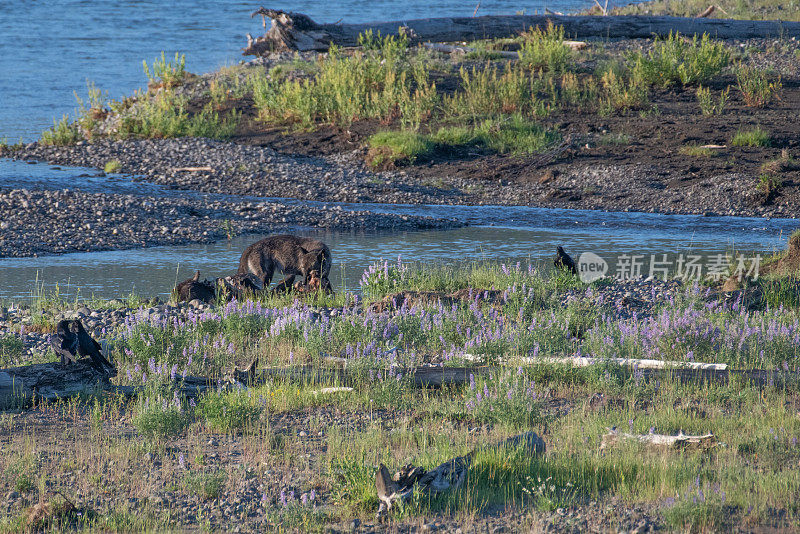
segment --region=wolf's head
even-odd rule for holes
[[[308,273],[312,271],[322,272],[323,271],[322,267],[325,260],[325,255],[323,249],[306,250],[301,247],[300,268],[304,273]]]

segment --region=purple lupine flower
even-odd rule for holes
[[[282,489],[279,497],[280,503],[284,509],[287,505],[287,497],[284,489]]]
[[[304,492],[301,496],[301,502],[303,506],[306,506],[308,503],[308,495],[305,493]]]
[[[184,456],[182,452],[179,453],[178,461],[180,468],[183,469],[185,468],[185,463]]]

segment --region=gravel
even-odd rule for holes
[[[49,191],[0,188],[0,257],[18,257],[60,253],[123,249],[147,246],[189,244],[223,239],[229,234],[266,233],[295,228],[308,228],[386,230],[412,230],[461,226],[455,221],[417,216],[377,214],[366,211],[349,211],[339,207],[290,205],[271,201],[242,202],[184,198],[163,198],[148,196],[90,193],[68,190]]]

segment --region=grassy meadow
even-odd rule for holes
[[[0,532],[81,530],[98,531],[173,531],[194,530],[288,531],[462,529],[476,532],[499,522],[511,529],[661,528],[670,531],[725,531],[766,525],[793,530],[798,527],[800,404],[795,381],[759,385],[734,377],[727,383],[677,379],[668,372],[652,375],[606,363],[578,369],[562,364],[520,362],[522,357],[582,355],[726,363],[735,369],[797,370],[800,306],[795,278],[760,279],[727,298],[710,285],[684,284],[667,294],[655,284],[647,301],[632,312],[608,279],[585,284],[569,274],[544,272],[531,266],[478,264],[456,267],[381,262],[363,273],[361,292],[309,297],[275,296],[220,305],[175,316],[150,314],[145,304],[130,312],[121,326],[108,332],[109,351],[119,369],[114,384],[138,388],[133,398],[112,392],[9,410],[0,414],[2,445],[0,493],[16,495],[0,520]],[[376,523],[375,467],[384,462],[392,471],[408,463],[430,468],[477,449],[463,486],[432,498],[420,493]],[[226,388],[189,399],[179,393],[184,376],[208,376],[213,382],[259,358],[259,367],[327,367],[332,357],[346,360],[349,379],[274,378],[245,389]],[[711,449],[654,451],[632,444],[601,450],[599,441],[611,426],[634,434],[714,434],[719,442]],[[493,373],[477,373],[466,383],[434,388],[417,388],[404,372],[427,365],[476,366],[495,365]],[[537,457],[522,449],[488,446],[529,429],[543,436],[548,451]],[[45,330],[64,303],[41,294],[35,302],[38,325]],[[10,363],[22,347],[12,332],[0,338],[4,359]],[[30,507],[49,502],[50,514],[35,517]],[[322,394],[323,386],[354,389]],[[399,304],[400,291],[416,299]],[[38,361],[54,361],[52,351]]]

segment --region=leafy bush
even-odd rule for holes
[[[143,69],[150,83],[156,83],[159,79],[165,88],[171,88],[179,85],[183,82],[186,75],[185,66],[185,55],[176,52],[173,62],[165,60],[165,54],[162,50],[161,59],[157,58],[153,61],[152,70],[148,65],[147,61],[143,59]]]
[[[73,144],[81,140],[82,138],[78,124],[70,121],[68,115],[64,115],[60,121],[54,120],[54,126],[42,133],[41,142],[48,145],[68,145]]]
[[[651,84],[665,87],[678,82],[684,86],[704,83],[708,81],[724,69],[730,62],[730,52],[724,43],[713,40],[705,33],[699,41],[695,34],[690,42],[686,40],[678,33],[671,33],[666,40],[656,39],[652,49],[646,56],[640,52],[633,56],[633,60],[636,66],[640,68],[645,81]]]
[[[461,88],[451,96],[445,98],[443,104],[445,115],[456,118],[465,116],[474,118],[489,117],[499,114],[520,113],[542,115],[546,114],[546,110],[542,102],[536,98],[533,81],[523,69],[512,66],[506,66],[502,73],[497,67],[487,67],[483,69],[473,68],[469,70],[460,68]]]
[[[151,439],[161,440],[180,433],[188,425],[189,419],[185,409],[185,404],[175,392],[173,398],[169,399],[155,386],[151,384],[146,388],[145,392],[140,395],[135,408],[133,418],[133,424],[141,435]]]
[[[740,91],[747,106],[754,107],[765,107],[772,101],[779,98],[782,87],[781,77],[779,75],[771,79],[765,71],[751,67],[739,65],[736,69],[737,86]]]
[[[251,79],[254,100],[262,120],[295,123],[308,128],[320,121],[345,126],[358,119],[375,118],[387,121],[399,119],[404,126],[416,127],[431,114],[439,99],[435,86],[429,79],[427,68],[421,63],[411,64],[407,57],[408,40],[405,36],[380,38],[368,33],[359,38],[365,50],[356,52],[353,56],[346,56],[336,47],[331,47],[327,59],[320,62],[318,74],[312,79],[280,81],[262,76]]]
[[[608,70],[601,76],[600,113],[607,115],[615,111],[620,111],[628,109],[644,109],[649,103],[649,91],[638,71],[634,70],[627,78],[623,75],[617,73],[613,70]]]
[[[564,38],[564,26],[556,26],[549,22],[546,29],[535,28],[521,34],[522,42],[521,48],[518,53],[520,63],[530,69],[545,69],[552,72],[561,72],[566,70],[570,67],[573,56],[572,50],[563,44]]]
[[[719,99],[715,102],[709,88],[700,85],[696,91],[696,95],[701,111],[702,115],[721,115],[725,106],[729,92],[729,88],[727,88],[720,93]]]
[[[150,98],[142,99],[137,107],[131,108],[130,112],[121,118],[117,134],[121,138],[135,137],[152,138],[166,138],[187,136],[220,139],[227,139],[234,133],[241,117],[241,113],[233,111],[222,120],[209,104],[200,112],[190,116],[186,110],[187,101],[185,97],[180,97],[169,91],[163,91]]]

